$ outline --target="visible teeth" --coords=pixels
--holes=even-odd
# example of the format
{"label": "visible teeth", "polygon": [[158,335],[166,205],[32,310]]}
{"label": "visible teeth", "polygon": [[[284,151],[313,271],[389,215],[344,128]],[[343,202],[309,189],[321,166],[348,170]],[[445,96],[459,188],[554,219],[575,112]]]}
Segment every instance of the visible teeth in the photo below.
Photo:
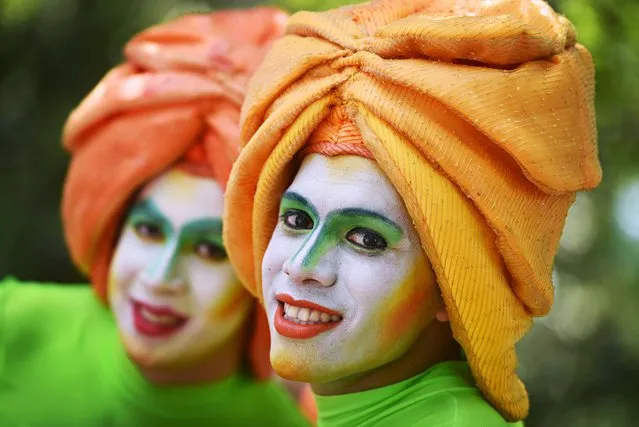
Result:
{"label": "visible teeth", "polygon": [[179,320],[175,316],[167,315],[157,315],[152,313],[144,308],[140,308],[140,312],[143,318],[152,322],[165,325],[170,325],[177,324]]}
{"label": "visible teeth", "polygon": [[305,325],[312,324],[336,322],[342,319],[337,315],[332,315],[318,310],[295,306],[285,303],[283,305],[285,318],[296,323]]}
{"label": "visible teeth", "polygon": [[299,310],[297,317],[300,320],[304,321],[308,321],[309,319],[310,310],[309,309],[304,307]]}
{"label": "visible teeth", "polygon": [[299,307],[288,305],[290,304],[285,304],[284,306],[286,315],[292,318],[297,318],[297,315],[299,311]]}

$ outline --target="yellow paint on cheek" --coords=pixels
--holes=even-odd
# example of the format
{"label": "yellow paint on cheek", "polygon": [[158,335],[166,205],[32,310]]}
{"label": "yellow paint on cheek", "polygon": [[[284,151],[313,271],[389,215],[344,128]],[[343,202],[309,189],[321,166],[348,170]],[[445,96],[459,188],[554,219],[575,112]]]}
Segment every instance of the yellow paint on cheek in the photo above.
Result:
{"label": "yellow paint on cheek", "polygon": [[427,316],[435,313],[430,307],[436,307],[437,290],[434,277],[424,257],[420,257],[394,294],[380,306],[380,310],[377,316],[383,326],[380,339],[380,348],[386,348],[393,343],[409,334],[414,335],[426,326],[424,322],[429,320]]}
{"label": "yellow paint on cheek", "polygon": [[109,273],[108,282],[107,297],[111,297],[117,289],[117,286],[116,279],[113,273]]}
{"label": "yellow paint on cheek", "polygon": [[208,321],[213,323],[216,322],[223,321],[235,315],[246,307],[251,299],[250,294],[243,288],[239,282],[236,282],[237,286],[233,286],[233,291],[227,293],[219,303],[217,302],[208,310],[207,315]]}

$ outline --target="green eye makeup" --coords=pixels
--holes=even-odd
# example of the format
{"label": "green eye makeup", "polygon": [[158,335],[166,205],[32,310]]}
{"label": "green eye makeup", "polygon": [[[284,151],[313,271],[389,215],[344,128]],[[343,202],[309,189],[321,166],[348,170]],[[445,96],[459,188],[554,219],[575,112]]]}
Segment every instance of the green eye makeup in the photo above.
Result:
{"label": "green eye makeup", "polygon": [[[324,222],[318,230],[313,233],[314,237],[310,250],[305,250],[303,265],[307,267],[313,267],[329,249],[343,242],[349,245],[354,249],[370,256],[384,252],[388,247],[397,245],[404,235],[403,230],[395,223],[381,214],[373,211],[359,208],[347,208],[334,211],[328,214]],[[287,231],[295,233],[305,234],[317,228],[319,221],[317,210],[311,202],[295,192],[287,192],[283,195],[280,207],[280,219]],[[305,242],[300,251],[309,243]]]}

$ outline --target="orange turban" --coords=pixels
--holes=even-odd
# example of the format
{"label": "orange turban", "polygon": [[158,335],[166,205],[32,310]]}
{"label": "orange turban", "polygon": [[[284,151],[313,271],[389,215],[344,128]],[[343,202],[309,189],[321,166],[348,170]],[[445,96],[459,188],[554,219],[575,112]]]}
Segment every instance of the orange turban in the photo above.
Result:
{"label": "orange turban", "polygon": [[[516,372],[517,362],[515,344],[531,326],[532,317],[547,314],[553,302],[552,266],[565,219],[577,191],[595,188],[602,178],[597,153],[594,102],[594,66],[589,52],[577,42],[573,25],[541,0],[383,0],[319,13],[299,12],[290,18],[286,36],[277,42],[253,78],[242,112],[242,141],[247,143],[234,166],[227,192],[225,240],[229,255],[243,283],[261,299],[261,262],[278,217],[278,197],[294,177],[298,151],[328,151],[307,146],[309,138],[317,145],[317,129],[327,119],[343,123],[321,142],[352,144],[357,154],[374,158],[401,195],[434,270],[450,318],[453,334],[464,350],[477,383],[486,398],[509,420],[524,419],[528,411],[528,395]],[[352,143],[355,133],[348,122],[357,127],[363,147]],[[339,119],[342,110],[347,120]]]}
{"label": "orange turban", "polygon": [[145,183],[177,161],[185,162],[193,172],[211,175],[225,187],[231,167],[239,151],[239,116],[248,80],[275,39],[283,34],[287,14],[275,8],[254,8],[187,16],[151,28],[133,37],[124,48],[126,62],[112,69],[71,114],[65,126],[63,138],[64,147],[71,153],[71,160],[63,192],[62,215],[66,240],[74,263],[89,276],[96,292],[104,302],[107,298],[108,271],[123,213],[135,192]]}

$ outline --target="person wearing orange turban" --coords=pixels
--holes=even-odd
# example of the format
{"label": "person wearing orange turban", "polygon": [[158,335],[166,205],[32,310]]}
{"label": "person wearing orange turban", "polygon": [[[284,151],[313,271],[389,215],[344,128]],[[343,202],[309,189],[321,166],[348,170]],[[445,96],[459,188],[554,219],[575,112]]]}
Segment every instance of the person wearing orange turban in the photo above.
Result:
{"label": "person wearing orange turban", "polygon": [[64,147],[72,154],[63,194],[62,215],[66,240],[75,264],[90,277],[93,288],[19,283],[11,278],[0,285],[1,334],[0,373],[0,411],[20,425],[39,426],[245,426],[249,425],[308,426],[289,394],[271,378],[268,329],[263,312],[237,279],[222,244],[223,194],[231,167],[239,151],[239,116],[247,82],[273,41],[282,34],[287,14],[271,7],[186,16],[151,28],[133,37],[125,47],[125,62],[111,70],[71,114],[64,129]]}
{"label": "person wearing orange turban", "polygon": [[576,41],[574,26],[541,0],[380,0],[318,13],[300,12],[289,18],[285,37],[277,41],[252,79],[242,111],[241,138],[245,145],[232,171],[226,193],[224,241],[241,282],[265,305],[271,331],[271,362],[276,372],[287,379],[312,383],[320,426],[502,426],[525,419],[529,410],[528,394],[517,374],[515,345],[530,328],[533,317],[548,314],[553,300],[552,266],[565,218],[577,191],[595,188],[601,179],[595,128],[593,61],[588,51]]}

